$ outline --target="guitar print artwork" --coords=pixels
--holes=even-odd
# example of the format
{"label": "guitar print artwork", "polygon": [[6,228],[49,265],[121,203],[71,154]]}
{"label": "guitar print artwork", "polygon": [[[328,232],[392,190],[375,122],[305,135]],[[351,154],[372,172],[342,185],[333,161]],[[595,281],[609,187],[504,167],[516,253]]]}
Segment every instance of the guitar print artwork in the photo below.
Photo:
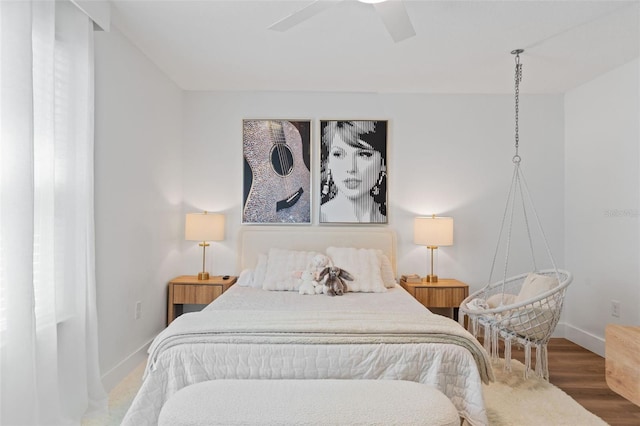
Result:
{"label": "guitar print artwork", "polygon": [[[243,223],[311,223],[310,194],[309,145],[310,133],[310,122],[297,122],[305,125],[296,126],[289,121],[269,120],[244,120],[243,125],[243,147],[245,163],[245,196],[243,212]],[[304,139],[301,135],[299,128],[303,129]],[[303,143],[307,143],[305,151]]]}

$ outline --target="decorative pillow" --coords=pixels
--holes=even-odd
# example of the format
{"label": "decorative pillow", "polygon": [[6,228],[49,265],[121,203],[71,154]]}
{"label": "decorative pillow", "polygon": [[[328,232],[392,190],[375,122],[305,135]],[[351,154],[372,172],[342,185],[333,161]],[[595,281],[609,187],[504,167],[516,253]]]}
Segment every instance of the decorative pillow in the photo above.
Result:
{"label": "decorative pillow", "polygon": [[341,248],[333,247],[329,247],[326,252],[331,259],[333,264],[348,272],[354,277],[354,281],[346,281],[349,292],[387,292],[381,274],[381,262],[377,250],[371,249]]}
{"label": "decorative pillow", "polygon": [[244,287],[248,287],[252,285],[253,275],[253,270],[249,269],[246,269],[242,270],[237,280],[236,285]]}
{"label": "decorative pillow", "polygon": [[258,256],[258,261],[253,274],[252,280],[251,287],[256,288],[262,288],[264,280],[266,275],[267,263],[268,258],[266,254],[260,253]]}
{"label": "decorative pillow", "polygon": [[391,262],[387,256],[381,251],[377,249],[378,256],[380,261],[381,269],[381,275],[385,288],[391,288],[395,287],[397,283],[396,281]]}
{"label": "decorative pillow", "polygon": [[550,290],[554,288],[558,285],[558,281],[556,277],[542,275],[531,272],[526,278],[517,297],[516,295],[515,303],[524,302]]}
{"label": "decorative pillow", "polygon": [[319,253],[315,252],[296,251],[272,248],[269,251],[266,270],[266,274],[261,287],[266,290],[274,290],[297,291],[301,283],[299,279],[295,274],[296,271],[302,271],[307,269],[311,263],[312,259]]}

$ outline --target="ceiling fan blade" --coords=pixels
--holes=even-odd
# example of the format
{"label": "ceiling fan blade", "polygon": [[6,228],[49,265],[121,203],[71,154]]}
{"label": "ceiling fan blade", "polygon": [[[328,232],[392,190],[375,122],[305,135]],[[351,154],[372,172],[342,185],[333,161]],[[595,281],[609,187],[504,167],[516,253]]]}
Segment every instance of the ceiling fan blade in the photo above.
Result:
{"label": "ceiling fan blade", "polygon": [[311,3],[280,20],[270,26],[269,29],[283,32],[325,10],[343,0],[316,0]]}
{"label": "ceiling fan blade", "polygon": [[374,4],[375,9],[381,18],[389,33],[392,38],[396,43],[416,35],[415,31],[406,10],[404,3],[400,0],[392,0]]}

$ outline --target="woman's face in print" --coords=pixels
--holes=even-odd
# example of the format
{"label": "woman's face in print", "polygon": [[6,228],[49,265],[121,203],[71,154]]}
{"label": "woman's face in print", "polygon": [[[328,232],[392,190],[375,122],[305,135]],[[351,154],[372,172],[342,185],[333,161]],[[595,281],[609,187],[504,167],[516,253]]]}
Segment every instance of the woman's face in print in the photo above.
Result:
{"label": "woman's face in print", "polygon": [[367,143],[359,140],[361,147],[348,145],[343,139],[338,131],[334,136],[328,156],[328,167],[331,172],[333,181],[338,189],[338,192],[350,199],[356,199],[365,195],[369,196],[369,192],[376,182],[379,177],[381,170],[381,153],[375,150]]}

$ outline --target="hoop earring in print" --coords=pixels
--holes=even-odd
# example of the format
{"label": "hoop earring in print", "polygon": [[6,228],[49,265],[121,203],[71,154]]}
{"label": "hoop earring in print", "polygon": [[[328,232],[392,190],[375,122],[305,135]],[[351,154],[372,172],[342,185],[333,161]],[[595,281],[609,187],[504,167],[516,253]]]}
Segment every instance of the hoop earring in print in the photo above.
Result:
{"label": "hoop earring in print", "polygon": [[327,177],[322,189],[322,194],[324,195],[328,195],[329,193],[332,181],[332,178],[330,169],[329,168],[327,175]]}

